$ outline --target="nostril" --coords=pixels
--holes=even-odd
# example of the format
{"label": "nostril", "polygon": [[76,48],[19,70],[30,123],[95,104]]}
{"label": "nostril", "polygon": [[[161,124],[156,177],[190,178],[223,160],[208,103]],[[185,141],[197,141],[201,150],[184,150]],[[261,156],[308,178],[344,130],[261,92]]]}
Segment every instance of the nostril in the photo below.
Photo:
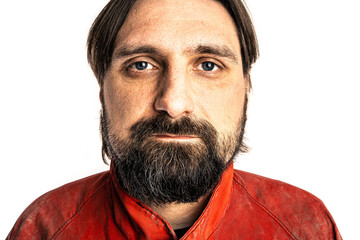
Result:
{"label": "nostril", "polygon": [[193,112],[194,106],[190,92],[189,80],[186,76],[186,71],[183,71],[183,69],[177,69],[173,68],[168,70],[163,78],[159,82],[157,96],[154,105],[155,111],[163,111],[167,113],[171,118],[177,118],[180,116],[186,116]]}
{"label": "nostril", "polygon": [[172,94],[166,93],[168,94],[161,94],[156,98],[154,106],[156,111],[162,112],[166,112],[170,117],[175,118],[179,117],[180,116],[188,115],[193,112],[194,106],[191,97],[184,93],[180,94]]}

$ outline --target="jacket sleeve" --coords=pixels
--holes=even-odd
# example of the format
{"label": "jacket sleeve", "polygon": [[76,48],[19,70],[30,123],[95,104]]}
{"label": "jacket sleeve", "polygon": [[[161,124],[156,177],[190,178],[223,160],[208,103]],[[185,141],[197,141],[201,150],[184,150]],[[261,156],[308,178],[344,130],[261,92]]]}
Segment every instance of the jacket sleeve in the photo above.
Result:
{"label": "jacket sleeve", "polygon": [[69,217],[67,212],[63,211],[62,205],[67,205],[62,200],[60,195],[55,193],[51,191],[43,195],[37,199],[27,207],[17,220],[15,224],[5,240],[22,239],[20,240],[27,239],[25,240],[50,239],[57,232],[66,221]]}
{"label": "jacket sleeve", "polygon": [[18,219],[8,235],[6,239],[6,240],[21,239],[30,239],[28,240],[34,239],[32,240],[39,239],[48,239],[48,231],[45,226],[43,226],[41,218],[36,212],[28,211],[30,210],[28,209],[32,207],[31,204],[21,215]]}

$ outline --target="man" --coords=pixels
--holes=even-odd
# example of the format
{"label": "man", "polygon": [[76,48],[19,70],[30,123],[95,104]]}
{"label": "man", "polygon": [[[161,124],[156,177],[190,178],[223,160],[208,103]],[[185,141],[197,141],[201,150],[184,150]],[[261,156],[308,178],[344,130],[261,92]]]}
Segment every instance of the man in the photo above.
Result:
{"label": "man", "polygon": [[104,162],[108,157],[111,162],[111,170],[63,186],[40,197],[24,211],[9,234],[8,239],[244,239],[342,239],[333,220],[321,201],[309,193],[284,183],[233,169],[232,163],[237,153],[247,151],[243,141],[248,93],[251,87],[250,70],[258,55],[256,36],[249,16],[243,3],[238,0],[219,1],[207,0],[137,0],[109,1],[95,21],[90,32],[88,42],[88,59],[100,85],[100,98],[102,105],[101,123]]}

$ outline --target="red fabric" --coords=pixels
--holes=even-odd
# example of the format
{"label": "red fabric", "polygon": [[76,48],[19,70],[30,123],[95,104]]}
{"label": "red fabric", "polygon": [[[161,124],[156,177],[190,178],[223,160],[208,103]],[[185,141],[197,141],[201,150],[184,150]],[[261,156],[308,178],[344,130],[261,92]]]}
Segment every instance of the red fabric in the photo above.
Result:
{"label": "red fabric", "polygon": [[[330,214],[319,199],[305,191],[284,183],[241,171],[233,170],[232,164],[224,173],[207,206],[199,218],[182,239],[298,239],[341,239],[340,234]],[[165,220],[150,208],[130,196],[118,185],[113,169],[111,170],[70,183],[45,194],[33,202],[22,214],[6,239],[151,239],[177,239],[173,230]]]}

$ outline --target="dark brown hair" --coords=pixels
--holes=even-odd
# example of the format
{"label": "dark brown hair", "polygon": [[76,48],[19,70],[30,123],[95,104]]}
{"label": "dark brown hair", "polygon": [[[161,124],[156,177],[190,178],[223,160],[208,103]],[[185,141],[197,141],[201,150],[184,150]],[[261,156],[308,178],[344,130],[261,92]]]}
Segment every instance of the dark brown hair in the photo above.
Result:
{"label": "dark brown hair", "polygon": [[[87,45],[87,56],[91,67],[100,85],[102,86],[104,76],[109,66],[110,66],[116,38],[117,34],[124,22],[129,12],[137,0],[111,0],[100,13],[94,22],[89,33]],[[250,70],[251,66],[257,59],[259,54],[256,34],[249,14],[246,6],[243,0],[216,0],[222,4],[231,16],[236,26],[240,44],[243,67],[243,74],[246,76]]]}

